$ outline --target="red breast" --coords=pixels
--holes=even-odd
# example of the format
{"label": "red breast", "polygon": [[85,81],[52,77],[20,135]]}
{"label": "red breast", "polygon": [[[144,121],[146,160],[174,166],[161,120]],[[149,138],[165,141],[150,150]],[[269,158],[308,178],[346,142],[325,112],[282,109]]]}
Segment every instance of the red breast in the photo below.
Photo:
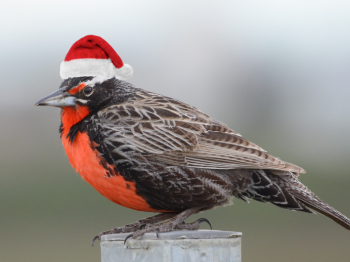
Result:
{"label": "red breast", "polygon": [[157,210],[151,208],[147,202],[140,196],[136,192],[135,182],[126,181],[120,173],[115,173],[115,167],[107,163],[100,155],[96,148],[97,144],[90,140],[86,132],[78,132],[72,144],[67,137],[70,127],[77,123],[89,114],[89,109],[85,106],[80,106],[76,108],[70,107],[63,108],[61,116],[62,118],[63,129],[62,138],[63,146],[68,156],[70,163],[81,176],[86,181],[105,197],[113,202],[125,207],[141,211],[153,212],[157,212]]}

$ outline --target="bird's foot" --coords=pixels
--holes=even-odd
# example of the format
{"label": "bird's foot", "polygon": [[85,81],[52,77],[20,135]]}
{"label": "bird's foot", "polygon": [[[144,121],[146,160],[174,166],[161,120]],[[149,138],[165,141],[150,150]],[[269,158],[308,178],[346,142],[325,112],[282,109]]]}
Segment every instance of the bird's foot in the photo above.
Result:
{"label": "bird's foot", "polygon": [[184,223],[184,222],[180,224],[175,227],[175,230],[198,230],[200,227],[200,223],[205,222],[209,225],[211,230],[212,230],[212,228],[211,224],[208,219],[204,218],[201,218],[196,221],[191,223]]}
{"label": "bird's foot", "polygon": [[191,223],[184,223],[184,222],[177,224],[176,221],[171,220],[160,224],[150,225],[151,224],[146,225],[142,225],[140,229],[135,232],[128,235],[124,241],[124,245],[126,243],[127,239],[131,238],[136,239],[142,236],[146,233],[152,232],[156,232],[158,238],[158,233],[163,233],[172,231],[185,230],[198,230],[200,226],[201,222],[207,222],[212,230],[212,227],[209,221],[205,218],[201,218],[196,221]]}
{"label": "bird's foot", "polygon": [[[201,222],[207,222],[211,227],[210,223],[207,219],[203,218],[199,219],[195,222],[186,224],[184,221],[186,219],[191,215],[196,213],[201,210],[201,207],[197,207],[188,209],[180,213],[164,213],[151,217],[143,219],[131,224],[121,227],[102,232],[94,237],[92,241],[92,247],[97,239],[101,240],[101,236],[109,234],[127,233],[132,232],[127,237],[124,242],[125,243],[127,239],[131,237],[134,239],[138,238],[149,232],[156,232],[158,237],[158,233],[163,233],[172,231],[177,230],[194,230],[198,229]],[[165,222],[161,221],[168,220]]]}
{"label": "bird's foot", "polygon": [[106,231],[104,231],[95,236],[92,241],[92,246],[94,246],[94,242],[98,239],[99,240],[101,240],[101,236],[111,234],[125,233],[134,232],[138,230],[141,226],[141,224],[138,225],[138,222],[135,222],[135,223],[116,228]]}
{"label": "bird's foot", "polygon": [[101,236],[111,234],[125,233],[134,232],[143,228],[148,225],[152,225],[153,224],[173,217],[177,215],[179,213],[163,213],[155,216],[150,217],[139,220],[131,224],[126,225],[122,227],[115,228],[107,231],[102,232],[95,236],[92,241],[92,247],[97,239],[101,241]]}
{"label": "bird's foot", "polygon": [[127,239],[133,237],[131,238],[136,239],[142,236],[146,233],[152,232],[156,232],[158,238],[158,233],[163,233],[173,231],[177,229],[175,229],[177,225],[177,224],[173,223],[176,221],[171,220],[160,224],[148,224],[142,227],[141,229],[134,232],[129,235],[128,236],[125,240],[126,241]]}

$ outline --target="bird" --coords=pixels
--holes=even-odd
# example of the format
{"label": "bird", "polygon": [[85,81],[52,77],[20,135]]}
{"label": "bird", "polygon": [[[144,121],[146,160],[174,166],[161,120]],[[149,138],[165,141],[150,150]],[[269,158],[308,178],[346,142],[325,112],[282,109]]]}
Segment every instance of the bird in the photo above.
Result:
{"label": "bird", "polygon": [[321,213],[350,231],[350,219],[323,201],[299,181],[299,174],[305,173],[304,169],[273,156],[257,145],[245,139],[226,125],[192,106],[170,97],[150,92],[137,87],[126,81],[133,73],[132,67],[124,63],[114,49],[100,36],[88,35],[75,42],[70,49],[61,65],[60,72],[63,81],[58,90],[37,102],[36,106],[53,106],[61,108],[61,124],[59,130],[64,149],[73,168],[93,187],[101,194],[112,202],[130,209],[158,213],[154,216],[145,218],[133,223],[102,232],[94,237],[93,242],[105,234],[131,233],[127,236],[136,239],[149,232],[161,233],[176,230],[197,230],[202,222],[211,223],[203,217],[191,223],[184,222],[187,218],[196,213],[231,204],[234,197],[247,202],[251,199],[261,202],[270,203],[281,208],[309,213]]}

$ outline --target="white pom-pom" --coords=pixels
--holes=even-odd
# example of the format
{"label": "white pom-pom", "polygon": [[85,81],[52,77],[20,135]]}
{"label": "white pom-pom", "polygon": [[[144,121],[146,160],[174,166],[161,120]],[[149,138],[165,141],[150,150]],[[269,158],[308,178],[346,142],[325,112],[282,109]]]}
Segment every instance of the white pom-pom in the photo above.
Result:
{"label": "white pom-pom", "polygon": [[133,72],[133,70],[131,66],[127,64],[124,64],[123,67],[119,68],[115,68],[115,77],[118,79],[122,80],[126,80],[132,76]]}

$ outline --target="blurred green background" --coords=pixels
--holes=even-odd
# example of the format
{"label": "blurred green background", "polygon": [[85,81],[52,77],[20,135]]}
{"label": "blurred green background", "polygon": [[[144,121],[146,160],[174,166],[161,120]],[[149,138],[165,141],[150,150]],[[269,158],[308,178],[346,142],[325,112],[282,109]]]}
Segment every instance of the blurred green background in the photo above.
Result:
{"label": "blurred green background", "polygon": [[[100,246],[90,247],[92,236],[102,231],[151,215],[117,206],[101,196],[70,167],[59,138],[59,109],[33,107],[36,101],[57,89],[60,83],[59,66],[70,47],[76,40],[88,34],[95,34],[103,37],[115,48],[125,62],[133,66],[135,75],[129,81],[138,87],[171,96],[195,106],[227,124],[246,138],[260,145],[271,154],[307,169],[307,174],[301,176],[301,180],[320,197],[350,217],[350,102],[350,1],[189,1],[138,1],[0,1],[0,31],[1,35],[0,64],[1,93],[0,98],[0,261],[100,261]],[[271,205],[254,202],[247,204],[235,199],[235,205],[206,212],[197,216],[209,218],[214,229],[239,231],[243,232],[243,261],[350,261],[350,233],[325,217],[284,210]]]}

